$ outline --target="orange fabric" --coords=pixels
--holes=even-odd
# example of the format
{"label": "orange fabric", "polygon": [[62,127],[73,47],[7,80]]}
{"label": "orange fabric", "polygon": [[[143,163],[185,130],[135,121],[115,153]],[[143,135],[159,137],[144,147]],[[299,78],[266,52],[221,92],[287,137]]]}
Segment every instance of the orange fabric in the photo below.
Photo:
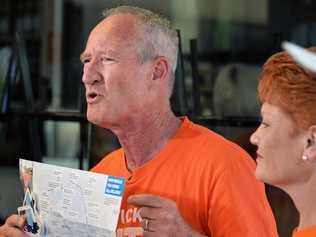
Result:
{"label": "orange fabric", "polygon": [[119,149],[106,157],[91,170],[95,172],[125,177],[127,181],[126,188],[123,199],[117,232],[117,236],[141,236],[142,230],[139,223],[139,216],[136,208],[126,203],[127,197],[133,194],[140,194],[144,193],[157,195],[171,199],[175,201],[184,219],[197,231],[205,235],[215,237],[219,236],[224,237],[272,237],[277,236],[276,225],[269,205],[266,198],[263,184],[256,181],[254,175],[255,164],[247,154],[239,147],[204,127],[197,125],[184,118],[182,124],[177,133],[155,158],[132,172],[127,171],[123,150]]}
{"label": "orange fabric", "polygon": [[300,230],[296,229],[293,232],[293,233],[292,237],[315,237],[316,235],[316,225],[308,228],[305,228]]}

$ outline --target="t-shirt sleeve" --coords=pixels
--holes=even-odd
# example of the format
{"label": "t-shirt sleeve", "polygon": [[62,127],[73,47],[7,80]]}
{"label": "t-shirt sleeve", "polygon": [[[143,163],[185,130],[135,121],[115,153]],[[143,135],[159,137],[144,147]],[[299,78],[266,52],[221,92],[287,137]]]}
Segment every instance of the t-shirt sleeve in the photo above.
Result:
{"label": "t-shirt sleeve", "polygon": [[224,167],[218,175],[210,188],[210,200],[208,214],[208,225],[211,231],[213,237],[229,237],[234,236],[239,237],[271,237],[278,236],[273,215],[265,194],[264,185],[255,179],[254,171],[255,167],[250,157],[238,151],[235,153],[228,154]]}

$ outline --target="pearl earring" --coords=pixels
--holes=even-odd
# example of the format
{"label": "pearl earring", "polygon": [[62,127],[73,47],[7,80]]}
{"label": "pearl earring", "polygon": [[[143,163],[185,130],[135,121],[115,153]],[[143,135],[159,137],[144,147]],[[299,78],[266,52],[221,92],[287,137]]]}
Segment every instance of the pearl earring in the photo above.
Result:
{"label": "pearl earring", "polygon": [[302,158],[302,160],[306,161],[307,159],[308,161],[308,156],[307,155],[303,155]]}

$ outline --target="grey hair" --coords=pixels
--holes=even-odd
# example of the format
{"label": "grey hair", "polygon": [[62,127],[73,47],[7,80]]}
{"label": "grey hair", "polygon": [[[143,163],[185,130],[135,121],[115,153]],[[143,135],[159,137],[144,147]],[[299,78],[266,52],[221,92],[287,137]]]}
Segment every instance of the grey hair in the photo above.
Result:
{"label": "grey hair", "polygon": [[174,76],[177,64],[178,50],[178,46],[179,42],[177,33],[176,29],[172,26],[171,22],[162,16],[145,9],[137,7],[131,6],[119,6],[119,7],[108,9],[103,11],[103,16],[106,18],[110,16],[125,13],[131,14],[135,16],[140,29],[139,40],[138,46],[140,61],[144,62],[148,60],[159,56],[163,56],[167,58],[170,62],[171,67],[172,71],[170,76],[171,91],[174,83]]}

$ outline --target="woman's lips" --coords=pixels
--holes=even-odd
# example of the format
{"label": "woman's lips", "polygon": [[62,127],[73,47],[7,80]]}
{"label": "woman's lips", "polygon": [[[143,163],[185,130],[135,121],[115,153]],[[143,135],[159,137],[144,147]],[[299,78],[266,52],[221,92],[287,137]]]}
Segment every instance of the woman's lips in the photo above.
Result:
{"label": "woman's lips", "polygon": [[263,156],[258,153],[256,153],[257,157],[257,159],[263,159]]}

